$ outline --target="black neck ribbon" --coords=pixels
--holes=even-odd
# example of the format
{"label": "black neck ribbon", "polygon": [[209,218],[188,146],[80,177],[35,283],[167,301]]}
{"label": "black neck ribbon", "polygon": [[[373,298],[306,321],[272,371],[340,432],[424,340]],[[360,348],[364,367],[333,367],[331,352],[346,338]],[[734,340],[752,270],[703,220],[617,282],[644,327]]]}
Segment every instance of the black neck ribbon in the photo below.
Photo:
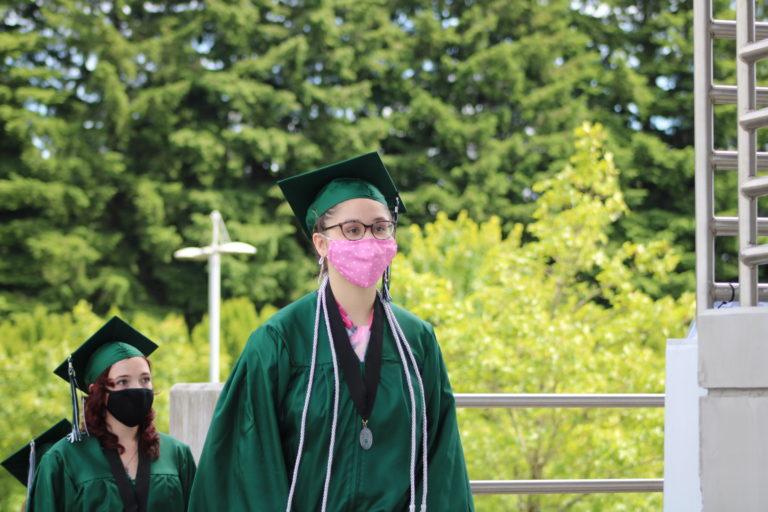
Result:
{"label": "black neck ribbon", "polygon": [[135,489],[131,483],[117,451],[113,449],[103,449],[104,454],[109,462],[112,473],[115,478],[121,499],[124,505],[124,512],[146,512],[149,492],[149,476],[150,462],[148,457],[139,446],[139,455]]}
{"label": "black neck ribbon", "polygon": [[326,288],[325,300],[329,318],[334,347],[355,407],[363,420],[367,422],[372,412],[379,383],[382,357],[384,313],[378,297],[374,302],[373,317],[369,342],[365,358],[365,372],[361,374],[359,360],[351,345],[339,308],[331,290],[330,283]]}

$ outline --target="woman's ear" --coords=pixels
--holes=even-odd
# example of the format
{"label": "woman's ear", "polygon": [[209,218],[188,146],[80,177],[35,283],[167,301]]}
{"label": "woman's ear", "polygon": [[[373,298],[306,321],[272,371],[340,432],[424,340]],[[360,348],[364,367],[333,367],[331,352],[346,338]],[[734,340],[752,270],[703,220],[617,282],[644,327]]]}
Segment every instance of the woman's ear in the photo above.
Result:
{"label": "woman's ear", "polygon": [[319,233],[313,233],[312,237],[312,241],[317,252],[319,256],[323,257],[323,258],[327,256],[328,248],[328,240],[323,236]]}
{"label": "woman's ear", "polygon": [[90,384],[88,390],[89,394],[92,394],[95,388],[95,386],[94,384]]}

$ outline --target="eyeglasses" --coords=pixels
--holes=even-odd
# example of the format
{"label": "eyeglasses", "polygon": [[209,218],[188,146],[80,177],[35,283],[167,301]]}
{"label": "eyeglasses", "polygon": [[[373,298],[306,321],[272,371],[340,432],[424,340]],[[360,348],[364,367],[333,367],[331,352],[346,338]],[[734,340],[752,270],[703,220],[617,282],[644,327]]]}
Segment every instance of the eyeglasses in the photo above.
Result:
{"label": "eyeglasses", "polygon": [[326,231],[338,227],[341,229],[342,233],[346,239],[353,241],[362,239],[365,235],[366,229],[370,229],[374,238],[383,240],[391,238],[395,231],[396,224],[392,221],[384,220],[375,222],[372,224],[368,225],[358,221],[348,221],[324,228],[322,231]]}

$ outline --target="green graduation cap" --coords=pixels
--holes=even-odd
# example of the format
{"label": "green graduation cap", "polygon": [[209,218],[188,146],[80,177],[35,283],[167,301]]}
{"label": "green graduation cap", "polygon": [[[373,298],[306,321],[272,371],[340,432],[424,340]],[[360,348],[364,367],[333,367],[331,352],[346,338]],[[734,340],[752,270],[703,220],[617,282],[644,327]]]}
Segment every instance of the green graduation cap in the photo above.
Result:
{"label": "green graduation cap", "polygon": [[369,198],[379,201],[396,213],[405,212],[406,209],[390,176],[377,152],[371,152],[295,176],[277,181],[307,236],[311,238],[313,228],[318,218],[338,203],[355,198]]}
{"label": "green graduation cap", "polygon": [[155,343],[117,316],[114,316],[78,348],[63,362],[53,372],[64,380],[70,381],[70,361],[78,388],[88,394],[88,388],[104,370],[113,364],[124,359],[139,356],[148,356],[158,347]]}
{"label": "green graduation cap", "polygon": [[35,469],[40,459],[46,451],[58,441],[63,438],[70,432],[72,427],[69,421],[63,419],[47,430],[42,434],[34,438],[33,441],[26,445],[18,451],[4,460],[0,464],[24,485],[28,487],[31,485]]}

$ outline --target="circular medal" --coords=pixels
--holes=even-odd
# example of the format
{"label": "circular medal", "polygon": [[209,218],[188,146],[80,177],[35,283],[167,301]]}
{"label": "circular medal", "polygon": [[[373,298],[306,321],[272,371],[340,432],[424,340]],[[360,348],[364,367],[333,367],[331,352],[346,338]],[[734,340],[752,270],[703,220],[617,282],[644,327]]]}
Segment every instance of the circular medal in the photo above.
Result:
{"label": "circular medal", "polygon": [[373,441],[373,436],[371,430],[367,426],[363,426],[360,432],[359,439],[360,444],[363,449],[367,450],[371,448]]}

